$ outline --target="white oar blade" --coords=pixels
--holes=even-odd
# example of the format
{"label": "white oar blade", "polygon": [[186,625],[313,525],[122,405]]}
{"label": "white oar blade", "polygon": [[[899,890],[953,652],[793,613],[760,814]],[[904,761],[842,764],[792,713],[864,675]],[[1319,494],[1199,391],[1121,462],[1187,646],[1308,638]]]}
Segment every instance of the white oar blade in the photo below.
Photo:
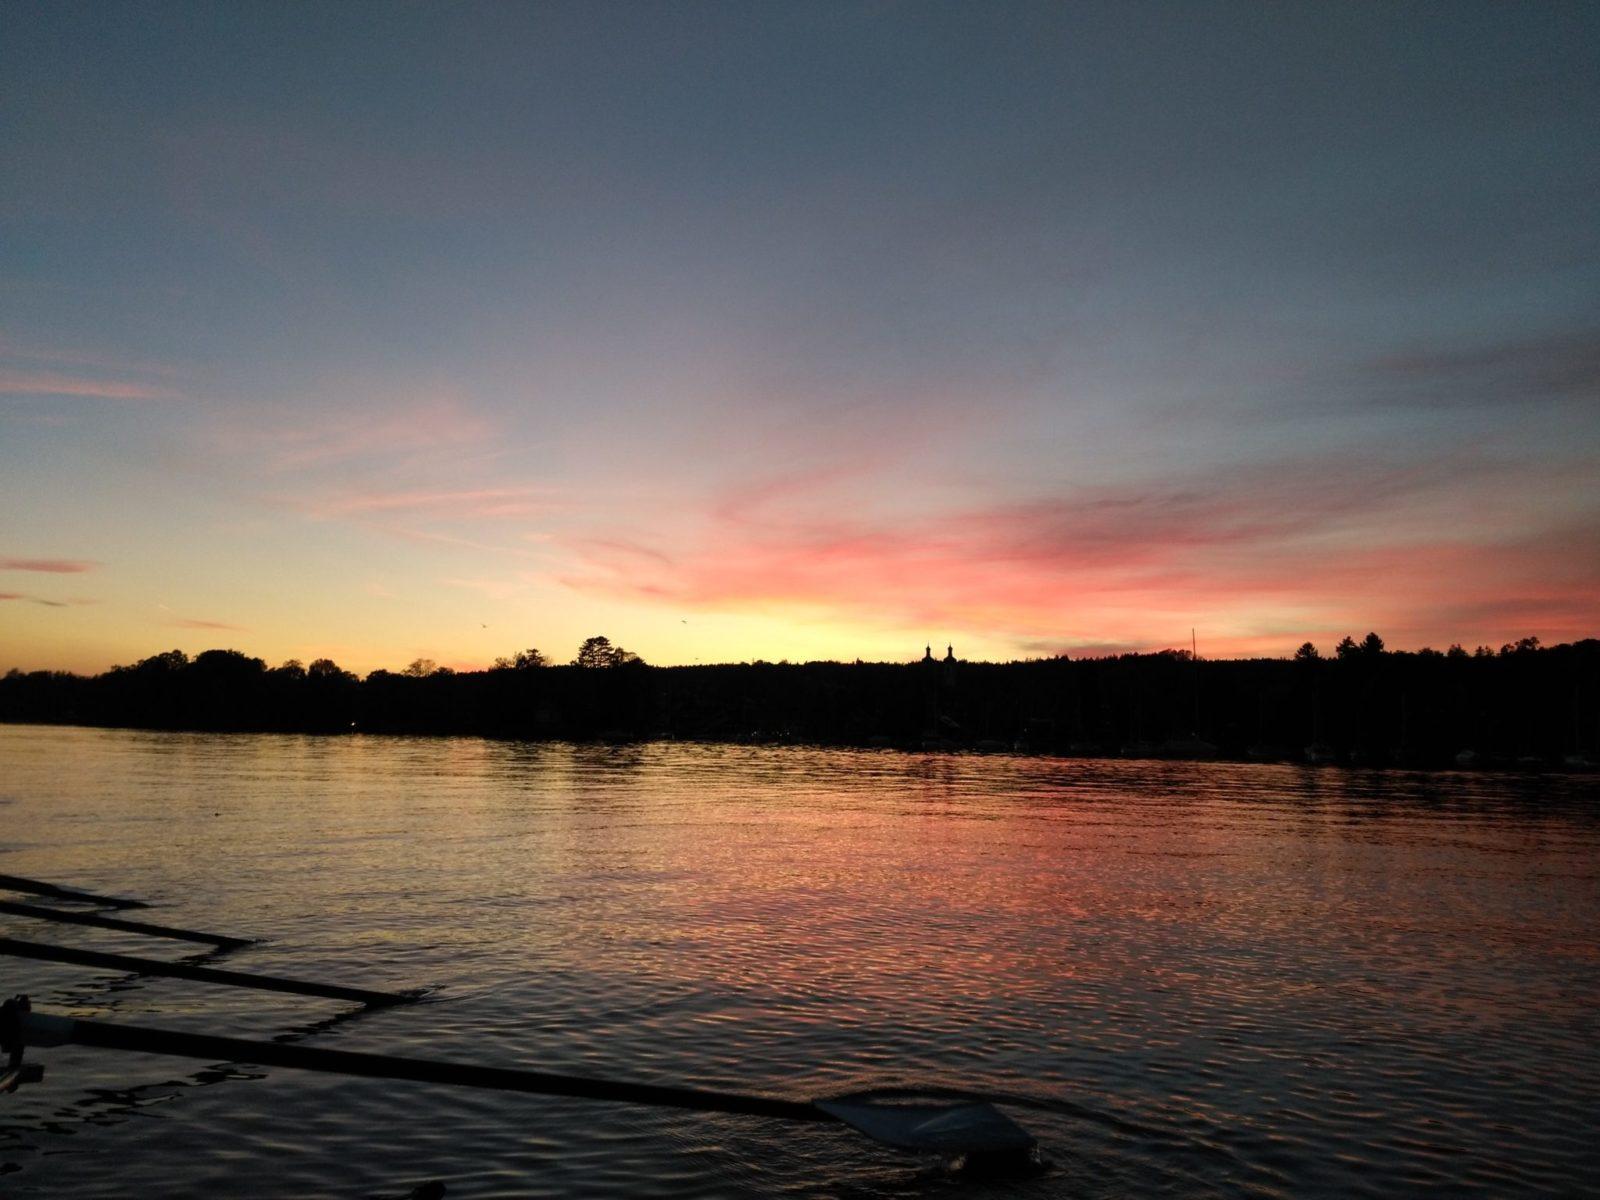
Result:
{"label": "white oar blade", "polygon": [[946,1155],[1003,1155],[1031,1153],[1036,1144],[1035,1139],[992,1105],[981,1102],[930,1104],[901,1103],[887,1104],[845,1097],[837,1099],[815,1101],[815,1106],[877,1142],[908,1151]]}

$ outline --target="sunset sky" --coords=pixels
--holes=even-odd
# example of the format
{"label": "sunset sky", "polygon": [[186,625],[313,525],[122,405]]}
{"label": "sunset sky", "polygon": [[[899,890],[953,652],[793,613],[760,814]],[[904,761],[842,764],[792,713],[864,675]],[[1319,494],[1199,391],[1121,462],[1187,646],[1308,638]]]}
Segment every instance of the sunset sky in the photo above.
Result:
{"label": "sunset sky", "polygon": [[1520,4],[72,4],[0,7],[0,668],[98,670],[176,646],[395,669],[420,656],[465,669],[531,645],[562,661],[598,632],[658,663],[919,657],[926,642],[978,659],[1200,644],[1203,655],[1274,654],[1377,629],[1393,648],[1600,636],[1600,5]]}

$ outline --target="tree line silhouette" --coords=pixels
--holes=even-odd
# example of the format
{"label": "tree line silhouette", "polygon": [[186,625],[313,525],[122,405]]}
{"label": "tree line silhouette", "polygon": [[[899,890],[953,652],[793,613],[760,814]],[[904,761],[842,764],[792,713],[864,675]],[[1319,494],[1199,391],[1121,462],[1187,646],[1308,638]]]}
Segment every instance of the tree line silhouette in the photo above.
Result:
{"label": "tree line silhouette", "polygon": [[1494,649],[1390,652],[1375,633],[1361,642],[1346,637],[1327,658],[1308,642],[1289,659],[1196,660],[1185,650],[1073,660],[1063,657],[1002,663],[926,659],[913,664],[816,662],[654,667],[603,637],[588,638],[569,665],[552,665],[538,649],[524,649],[483,671],[456,672],[420,658],[399,672],[376,670],[362,679],[327,659],[271,667],[237,650],[208,650],[191,658],[174,649],[95,676],[13,670],[0,679],[0,720],[197,730],[475,734],[499,737],[628,740],[663,738],[1148,757],[1293,759],[1375,765],[1505,765],[1590,767],[1600,758],[1600,640],[1547,647],[1532,637]]}

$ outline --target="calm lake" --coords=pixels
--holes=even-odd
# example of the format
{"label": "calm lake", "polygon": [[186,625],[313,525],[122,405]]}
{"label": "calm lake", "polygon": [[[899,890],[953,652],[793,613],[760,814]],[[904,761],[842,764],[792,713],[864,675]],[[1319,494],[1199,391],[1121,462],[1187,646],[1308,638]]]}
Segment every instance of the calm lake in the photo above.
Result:
{"label": "calm lake", "polygon": [[[1600,1155],[1600,783],[1591,778],[1368,772],[1288,766],[1064,760],[661,744],[628,748],[377,737],[226,736],[0,725],[0,870],[157,902],[133,917],[271,940],[217,957],[215,965],[383,988],[431,987],[429,1002],[325,1023],[349,1005],[0,958],[0,987],[48,1011],[254,1037],[300,1032],[305,1044],[807,1097],[879,1085],[944,1085],[1070,1101],[1075,1111],[1008,1110],[1041,1141],[1048,1168],[1027,1180],[984,1181],[892,1153],[842,1129],[314,1075],[68,1047],[29,1052],[48,1066],[45,1082],[0,1099],[0,1193],[58,1197],[213,1195],[398,1197],[433,1179],[457,1196],[1326,1196],[1597,1194]],[[176,959],[194,947],[0,916],[4,935]]]}

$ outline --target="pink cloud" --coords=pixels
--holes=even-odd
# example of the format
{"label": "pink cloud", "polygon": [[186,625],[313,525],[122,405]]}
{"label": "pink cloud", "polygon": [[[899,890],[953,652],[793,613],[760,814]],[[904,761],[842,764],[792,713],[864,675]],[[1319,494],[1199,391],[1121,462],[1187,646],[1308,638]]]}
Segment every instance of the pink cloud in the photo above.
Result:
{"label": "pink cloud", "polygon": [[2,558],[0,562],[0,570],[28,571],[35,572],[67,574],[87,572],[92,570],[101,564],[90,560],[15,558]]}
{"label": "pink cloud", "polygon": [[0,370],[0,394],[124,400],[169,400],[178,398],[179,393],[167,388],[126,381],[96,379],[49,372],[35,372]]}
{"label": "pink cloud", "polygon": [[[563,580],[577,589],[690,608],[740,610],[795,608],[887,627],[963,631],[1007,638],[1020,647],[1097,648],[1174,645],[1192,624],[1207,627],[1211,653],[1284,652],[1306,636],[1382,626],[1407,641],[1510,635],[1511,631],[1581,636],[1600,592],[1600,537],[1580,525],[1530,539],[1507,531],[1530,526],[1514,504],[1530,490],[1521,470],[1503,464],[1442,462],[1406,467],[1299,463],[1231,470],[1169,486],[1083,488],[1055,497],[891,519],[828,501],[829,484],[819,476],[812,488],[753,484],[714,503],[687,548],[658,549],[645,537],[582,536],[563,541],[578,565]],[[1471,504],[1514,517],[1471,519]]]}
{"label": "pink cloud", "polygon": [[579,549],[589,556],[599,558],[611,557],[620,560],[638,558],[669,567],[673,565],[672,558],[659,550],[626,538],[618,537],[580,537],[569,539],[567,544]]}
{"label": "pink cloud", "polygon": [[369,464],[381,469],[403,468],[407,473],[438,466],[442,457],[458,456],[463,450],[480,450],[490,441],[495,427],[447,388],[422,398],[386,395],[383,386],[359,380],[353,384],[332,383],[314,398],[320,404],[316,413],[274,412],[269,421],[241,422],[230,414],[220,414],[202,435],[207,452],[242,459],[245,466],[257,472],[285,474]]}
{"label": "pink cloud", "polygon": [[60,366],[85,367],[95,371],[129,374],[175,377],[185,374],[185,370],[171,364],[142,358],[131,358],[89,350],[34,343],[0,330],[0,354],[10,359],[21,359]]}
{"label": "pink cloud", "polygon": [[[207,452],[233,463],[235,471],[290,479],[291,491],[279,484],[265,502],[320,520],[342,520],[409,541],[474,549],[497,555],[527,556],[526,548],[496,544],[483,536],[483,523],[525,520],[554,512],[561,502],[554,488],[518,482],[494,482],[495,461],[504,449],[495,427],[452,391],[445,389],[413,403],[329,395],[327,412],[279,419],[269,426],[221,418],[203,434]],[[461,479],[486,481],[475,486],[460,487]],[[351,389],[371,396],[371,384]]]}

